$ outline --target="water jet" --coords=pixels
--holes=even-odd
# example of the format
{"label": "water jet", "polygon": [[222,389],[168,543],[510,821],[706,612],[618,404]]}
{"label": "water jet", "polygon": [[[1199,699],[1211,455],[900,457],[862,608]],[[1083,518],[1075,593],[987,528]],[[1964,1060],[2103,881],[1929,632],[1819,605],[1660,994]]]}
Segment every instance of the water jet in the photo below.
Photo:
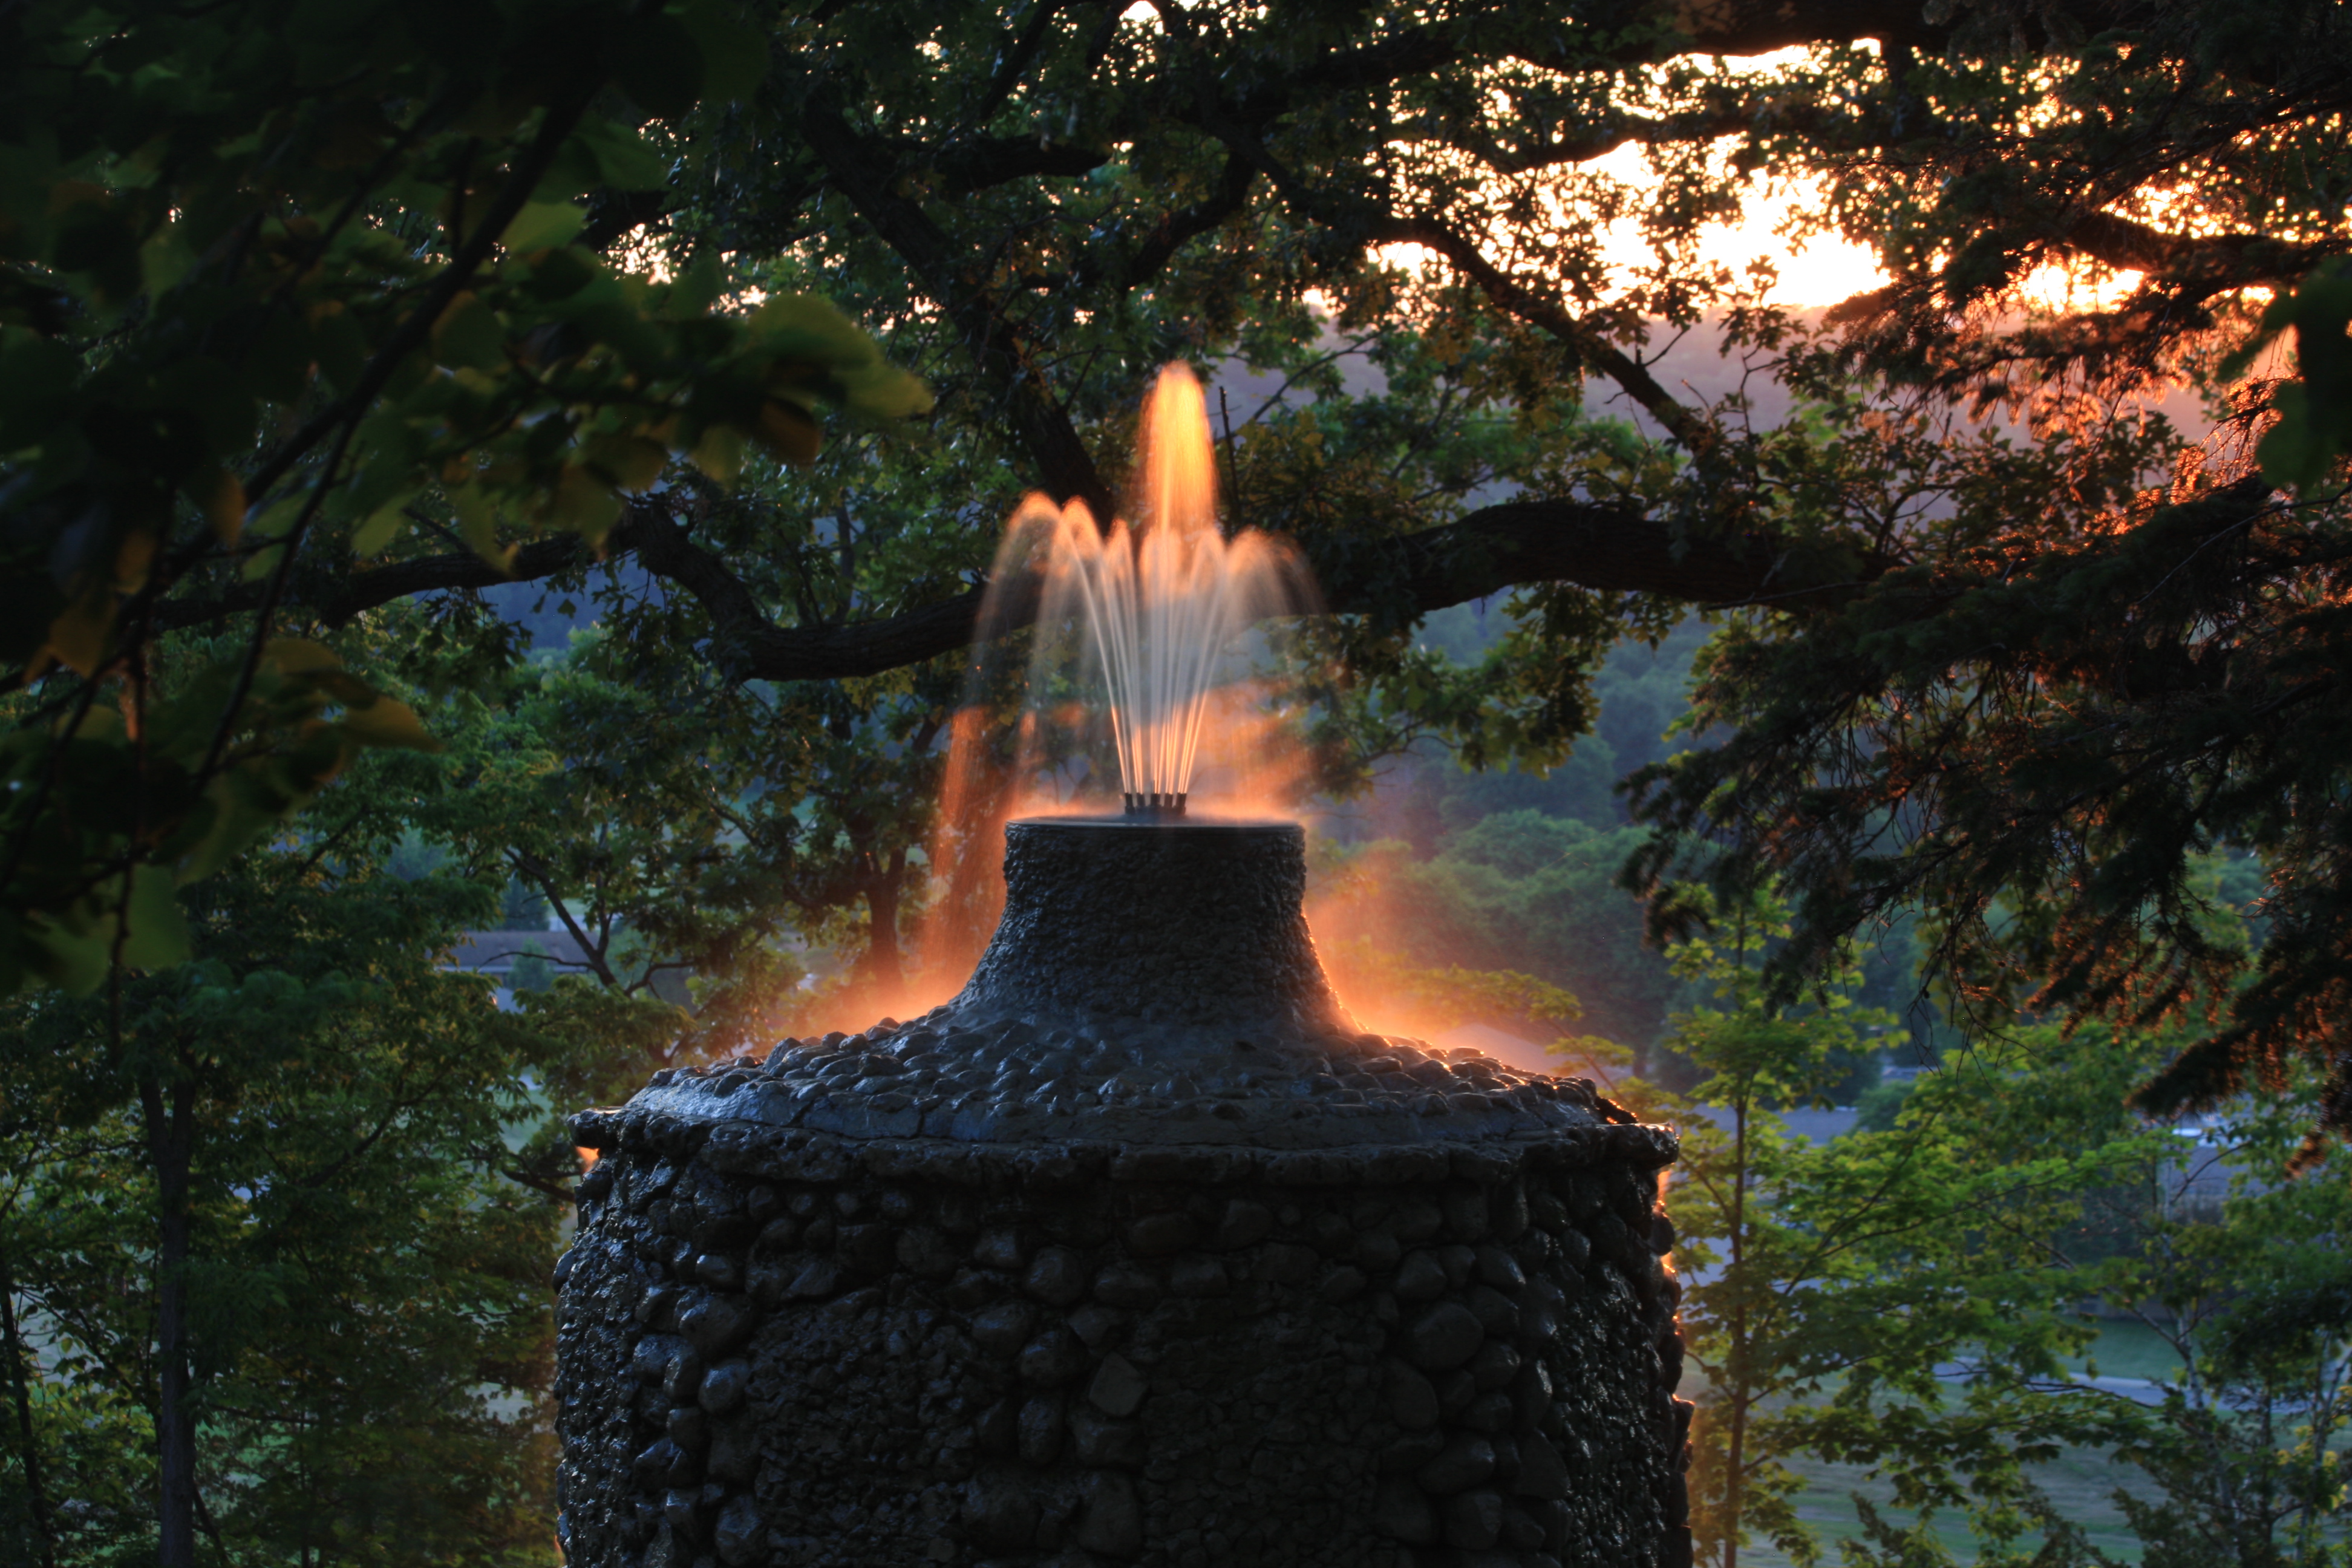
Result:
{"label": "water jet", "polygon": [[[580,1236],[558,1268],[562,1533],[571,1562],[605,1568],[780,1568],[785,1564],[1334,1568],[1683,1568],[1689,1562],[1681,1356],[1658,1174],[1675,1153],[1671,1131],[1639,1124],[1582,1080],[1519,1075],[1486,1058],[1359,1030],[1325,978],[1304,920],[1305,838],[1297,823],[1203,815],[1187,802],[1215,648],[1269,601],[1255,568],[1276,547],[1216,535],[1202,468],[1149,463],[1142,531],[1053,510],[1062,586],[1093,639],[1118,745],[1119,809],[1009,823],[1003,917],[960,995],[919,1019],[781,1045],[764,1060],[659,1074],[624,1107],[582,1112],[574,1135],[602,1155],[580,1185]],[[1155,399],[1155,447],[1207,431],[1188,378]]]}

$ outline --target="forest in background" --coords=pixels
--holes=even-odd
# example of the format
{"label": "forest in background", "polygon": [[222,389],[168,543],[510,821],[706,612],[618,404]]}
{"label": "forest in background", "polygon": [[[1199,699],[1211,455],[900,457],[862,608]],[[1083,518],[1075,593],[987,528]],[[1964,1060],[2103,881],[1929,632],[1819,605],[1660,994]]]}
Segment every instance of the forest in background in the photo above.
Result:
{"label": "forest in background", "polygon": [[[0,1542],[42,1564],[544,1563],[550,1556],[549,1279],[579,1168],[561,1112],[938,984],[985,929],[995,819],[1024,792],[1019,649],[1040,634],[1034,575],[993,555],[1001,522],[1033,490],[1107,518],[1123,505],[1140,387],[1174,358],[1288,389],[1219,420],[1225,521],[1286,536],[1316,572],[1326,612],[1265,635],[1301,795],[1371,803],[1325,839],[1329,957],[1372,997],[1552,1030],[1628,1103],[1685,1131],[1674,1207],[1695,1519],[1706,1562],[1822,1551],[1799,1484],[1832,1465],[1875,1478],[1839,1554],[1854,1563],[2321,1567],[2342,1558],[2352,1067],[2352,467],[2351,15],[2331,2],[1450,0],[1396,5],[824,0],[230,0],[198,7],[26,0],[0,7]],[[574,965],[509,1008],[441,959],[458,932],[556,920]],[[1847,1099],[1925,989],[1937,1064],[1831,1143],[1794,1137],[1790,1109]],[[1683,700],[1701,743],[1662,756],[1637,688],[1703,612],[1714,635]],[[2053,1498],[2047,1460],[2089,1452],[2136,1479],[2096,1538]],[[1809,238],[1865,263],[1835,310],[1798,309],[1781,286]],[[480,591],[529,594],[595,626],[550,660]],[[2093,1369],[2116,1313],[2167,1347],[2158,1376]]]}

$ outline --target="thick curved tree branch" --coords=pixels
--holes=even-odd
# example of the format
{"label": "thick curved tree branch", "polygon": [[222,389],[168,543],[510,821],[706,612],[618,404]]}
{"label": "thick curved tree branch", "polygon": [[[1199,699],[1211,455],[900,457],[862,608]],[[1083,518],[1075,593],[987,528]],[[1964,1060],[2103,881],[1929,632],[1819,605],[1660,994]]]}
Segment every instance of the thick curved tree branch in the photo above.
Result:
{"label": "thick curved tree branch", "polygon": [[2205,236],[2169,234],[2136,221],[2103,212],[2082,219],[2054,241],[2057,245],[2120,269],[2134,269],[2200,289],[2204,294],[2236,288],[2291,284],[2306,275],[2323,258],[2343,253],[2343,244],[2297,244],[2258,234],[2242,233]]}
{"label": "thick curved tree branch", "polygon": [[[491,587],[510,582],[540,580],[587,563],[591,552],[577,535],[566,535],[533,541],[520,547],[510,572],[504,572],[471,551],[419,558],[351,573],[326,594],[307,594],[298,583],[289,599],[328,625],[342,625],[368,609],[419,594]],[[167,598],[156,605],[152,623],[158,631],[176,631],[215,623],[259,608],[265,589],[260,583],[242,583],[217,595]]]}
{"label": "thick curved tree branch", "polygon": [[[1327,612],[1421,614],[1531,584],[1561,582],[1603,591],[1654,594],[1702,604],[1832,602],[1885,567],[1870,563],[1857,572],[1824,571],[1819,563],[1800,563],[1759,540],[1692,543],[1670,525],[1604,505],[1575,500],[1529,500],[1485,507],[1453,524],[1327,552],[1319,582]],[[934,658],[1031,625],[1039,604],[1033,579],[1000,584],[995,604],[982,588],[899,616],[829,626],[783,628],[766,619],[752,595],[718,557],[691,542],[684,528],[653,507],[641,507],[624,525],[642,563],[692,594],[713,621],[713,657],[734,679],[817,680],[868,676]]]}
{"label": "thick curved tree branch", "polygon": [[908,153],[919,164],[927,161],[940,180],[939,194],[952,199],[1015,182],[1041,177],[1083,177],[1112,161],[1112,153],[1087,145],[1035,137],[989,136],[956,139],[930,152],[910,146]]}
{"label": "thick curved tree branch", "polygon": [[1671,120],[1620,113],[1601,121],[1541,132],[1514,145],[1483,131],[1459,138],[1457,145],[1499,174],[1516,175],[1568,163],[1581,163],[1601,159],[1629,144],[1658,145],[1666,143],[1708,142],[1747,130],[1766,111],[1746,106],[1723,110],[1704,117]]}
{"label": "thick curved tree branch", "polygon": [[1117,282],[1122,291],[1131,291],[1150,282],[1187,242],[1217,227],[1245,206],[1256,172],[1249,160],[1237,152],[1229,155],[1211,193],[1196,203],[1164,216],[1117,268]]}
{"label": "thick curved tree branch", "polygon": [[[1751,56],[1805,45],[1850,43],[1865,38],[1927,52],[1940,52],[1972,24],[2005,47],[2016,40],[2038,48],[2054,31],[2052,21],[2062,21],[2066,31],[2085,37],[2123,23],[2137,7],[2130,0],[2062,0],[2050,5],[2001,13],[1997,34],[1968,8],[1926,6],[1910,0],[1645,0],[1626,8],[1622,22],[1630,27],[1662,26],[1675,35],[1672,46],[1652,46],[1654,52]],[[1944,11],[1947,20],[1928,21],[1929,10]]]}
{"label": "thick curved tree branch", "polygon": [[[1674,526],[1608,505],[1567,500],[1511,501],[1477,510],[1452,525],[1322,551],[1319,589],[1328,614],[1422,614],[1526,586],[1561,582],[1600,591],[1651,594],[1704,605],[1832,603],[1885,569],[1883,561],[1847,570],[1790,555],[1759,539],[1704,542],[1687,541]],[[797,681],[866,677],[925,661],[1026,627],[1038,613],[1037,584],[1026,579],[999,584],[993,604],[982,587],[897,616],[825,626],[780,626],[721,557],[699,545],[658,500],[635,500],[604,542],[607,559],[627,554],[695,599],[712,624],[708,657],[731,679]],[[320,618],[335,623],[403,596],[540,579],[585,563],[585,547],[570,536],[526,544],[506,574],[469,552],[427,557],[353,574],[334,596],[308,605]],[[174,629],[209,624],[251,609],[257,590],[242,588],[213,598],[166,601],[158,610]]]}

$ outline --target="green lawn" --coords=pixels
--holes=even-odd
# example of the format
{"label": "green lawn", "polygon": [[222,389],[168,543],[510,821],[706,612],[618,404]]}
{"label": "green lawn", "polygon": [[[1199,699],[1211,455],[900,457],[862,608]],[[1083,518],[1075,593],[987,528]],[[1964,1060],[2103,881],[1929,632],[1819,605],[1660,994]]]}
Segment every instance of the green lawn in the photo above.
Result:
{"label": "green lawn", "polygon": [[[2158,1383],[2168,1382],[2182,1365],[2171,1346],[2151,1329],[2138,1322],[2119,1321],[2104,1323],[2087,1359],[2099,1375],[2144,1379]],[[2074,1363],[2077,1371],[2086,1370],[2084,1360]]]}
{"label": "green lawn", "polygon": [[[2152,1496],[2136,1469],[2115,1462],[2097,1451],[2075,1450],[2032,1472],[2063,1513],[2086,1528],[2093,1544],[2119,1561],[2137,1562],[2140,1552],[2111,1496],[2119,1486]],[[1814,1530],[1829,1563],[1839,1563],[1836,1542],[1862,1538],[1853,1494],[1867,1497],[1891,1522],[1908,1523],[1911,1516],[1893,1505],[1893,1487],[1867,1477],[1864,1467],[1801,1460],[1791,1466],[1807,1482],[1798,1500],[1799,1516]],[[1960,1517],[1937,1517],[1937,1536],[1959,1563],[1971,1562],[1973,1543]],[[1753,1542],[1740,1549],[1741,1568],[1790,1568],[1792,1559],[1764,1543]]]}
{"label": "green lawn", "polygon": [[[2137,1468],[2095,1450],[2070,1450],[2056,1462],[2035,1468],[2034,1477],[2063,1513],[2085,1528],[2094,1545],[2121,1562],[2137,1562],[2141,1552],[2112,1496],[2118,1488],[2153,1498],[2155,1492]],[[1853,1494],[1867,1498],[1889,1521],[1906,1525],[1914,1516],[1894,1505],[1892,1485],[1870,1478],[1866,1467],[1801,1459],[1790,1465],[1807,1483],[1796,1500],[1800,1518],[1814,1530],[1830,1564],[1841,1561],[1835,1542],[1862,1539]],[[2105,1324],[2087,1355],[2073,1363],[2076,1371],[2095,1370],[2098,1375],[2163,1381],[2180,1364],[2168,1345],[2143,1323],[2116,1321]],[[1956,1514],[1936,1519],[1937,1537],[1961,1564],[1973,1561],[1973,1542],[1963,1518]],[[1742,1568],[1790,1568],[1792,1559],[1762,1542],[1752,1542],[1740,1550]]]}

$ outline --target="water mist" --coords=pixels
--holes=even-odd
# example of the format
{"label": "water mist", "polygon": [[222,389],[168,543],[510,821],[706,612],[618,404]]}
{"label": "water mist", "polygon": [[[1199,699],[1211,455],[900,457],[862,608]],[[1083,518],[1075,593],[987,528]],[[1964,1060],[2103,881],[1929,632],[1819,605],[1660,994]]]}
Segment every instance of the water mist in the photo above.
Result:
{"label": "water mist", "polygon": [[1033,692],[1054,691],[1066,676],[1073,637],[1082,644],[1079,686],[1103,694],[1097,712],[1111,727],[1123,804],[1129,815],[1182,816],[1226,656],[1237,635],[1268,618],[1307,613],[1316,607],[1311,580],[1289,542],[1255,531],[1222,532],[1217,516],[1214,451],[1202,389],[1188,368],[1174,363],[1162,371],[1145,406],[1137,521],[1114,517],[1105,528],[1081,500],[1059,507],[1042,495],[1030,496],[1012,521],[998,557],[997,581],[1039,580],[1039,611],[1030,683]]}

